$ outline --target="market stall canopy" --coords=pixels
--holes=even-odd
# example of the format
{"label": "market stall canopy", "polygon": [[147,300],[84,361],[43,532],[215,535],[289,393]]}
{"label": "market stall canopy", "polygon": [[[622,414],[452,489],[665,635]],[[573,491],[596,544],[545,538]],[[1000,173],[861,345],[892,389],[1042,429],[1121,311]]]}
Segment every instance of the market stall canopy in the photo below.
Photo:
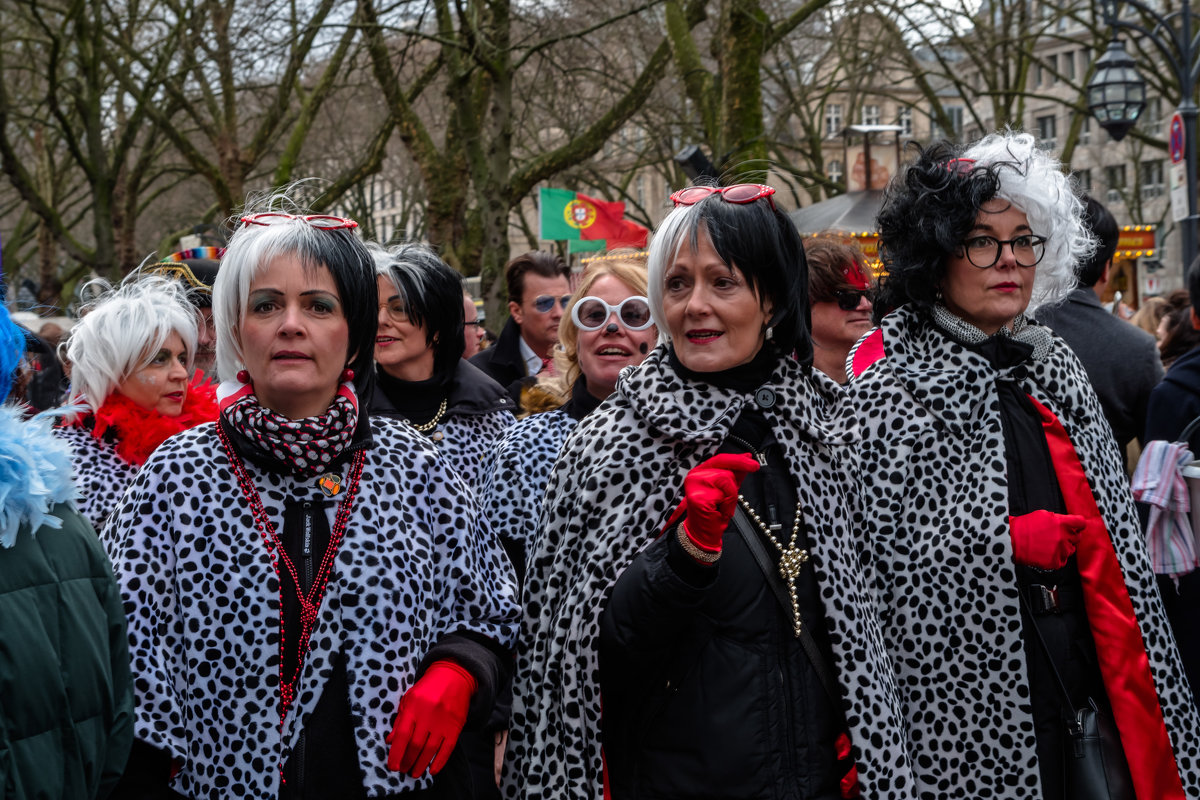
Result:
{"label": "market stall canopy", "polygon": [[883,190],[870,190],[845,193],[824,201],[791,212],[790,217],[802,236],[824,233],[834,233],[860,236],[875,233],[875,218],[880,208],[883,197]]}

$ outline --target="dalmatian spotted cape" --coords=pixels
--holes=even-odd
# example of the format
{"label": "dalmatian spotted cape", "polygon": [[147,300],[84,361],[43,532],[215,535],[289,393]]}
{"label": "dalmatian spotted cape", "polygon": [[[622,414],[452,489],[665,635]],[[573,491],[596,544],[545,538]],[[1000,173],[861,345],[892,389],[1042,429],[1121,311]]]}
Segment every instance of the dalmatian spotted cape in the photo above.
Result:
{"label": "dalmatian spotted cape", "polygon": [[123,460],[117,453],[115,444],[98,440],[86,426],[69,425],[52,428],[53,435],[67,442],[73,453],[72,463],[75,482],[79,491],[78,510],[91,523],[98,533],[103,533],[110,516],[116,508],[123,494],[138,473],[139,467]]}
{"label": "dalmatian spotted cape", "polygon": [[[511,647],[519,615],[512,570],[463,484],[427,440],[407,426],[372,418],[372,445],[367,451],[359,491],[322,603],[292,710],[279,730],[279,581],[212,423],[168,439],[153,455],[130,488],[105,538],[126,606],[136,691],[136,736],[183,762],[174,788],[192,798],[277,798],[281,770],[331,673],[336,652],[344,651],[358,756],[368,797],[392,794],[430,784],[386,769],[388,735],[402,694],[413,684],[420,659],[443,635],[464,629],[486,635]],[[324,500],[314,481],[265,470],[246,459],[245,465],[277,530],[282,530],[285,500]],[[342,465],[343,481],[351,465]]]}
{"label": "dalmatian spotted cape", "polygon": [[[655,536],[681,498],[685,473],[715,452],[740,413],[755,396],[684,381],[670,368],[665,344],[652,352],[641,366],[624,370],[614,395],[582,421],[569,436],[550,478],[539,537],[531,554],[525,594],[525,623],[519,646],[505,791],[509,798],[598,798],[602,796],[598,638],[603,600],[620,574]],[[897,696],[863,575],[850,548],[849,515],[855,501],[843,462],[857,435],[852,411],[840,389],[823,376],[811,375],[791,359],[780,359],[770,381],[775,403],[763,410],[785,452],[812,535],[812,555],[829,624],[835,664],[865,797],[907,797],[911,770],[901,738]]]}
{"label": "dalmatian spotted cape", "polygon": [[[932,325],[925,313],[904,307],[885,318],[881,328],[884,355],[851,381],[850,394],[864,421],[864,443],[854,451],[865,504],[855,528],[864,538],[864,561],[876,587],[884,636],[896,668],[918,788],[922,797],[1012,798],[1041,796],[1009,525],[1005,454],[995,370],[981,357],[961,346]],[[1148,653],[1152,674],[1187,796],[1200,799],[1200,725],[1158,595],[1119,453],[1083,367],[1061,338],[1054,335],[1048,356],[1012,369],[1026,371],[1023,389],[1057,416],[1072,440],[1113,543]],[[861,339],[858,347],[878,346],[877,332]]]}
{"label": "dalmatian spotted cape", "polygon": [[556,409],[527,417],[509,428],[497,445],[494,460],[480,489],[480,506],[497,534],[518,543],[525,554],[532,552],[547,481],[560,449],[577,422],[564,410]]}

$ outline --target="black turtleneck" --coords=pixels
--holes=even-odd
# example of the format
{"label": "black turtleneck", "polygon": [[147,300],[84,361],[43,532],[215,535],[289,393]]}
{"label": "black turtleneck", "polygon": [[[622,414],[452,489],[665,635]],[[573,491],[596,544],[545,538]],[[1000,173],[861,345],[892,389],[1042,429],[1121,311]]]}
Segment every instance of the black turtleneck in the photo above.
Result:
{"label": "black turtleneck", "polygon": [[691,370],[681,363],[672,345],[668,350],[668,357],[671,368],[681,377],[687,381],[705,383],[721,388],[742,392],[752,392],[768,381],[775,368],[779,358],[770,346],[764,345],[752,360],[747,363],[716,372],[699,372]]}
{"label": "black turtleneck", "polygon": [[603,398],[597,398],[588,391],[585,376],[581,375],[572,386],[570,399],[562,406],[562,410],[573,419],[578,422],[593,411],[603,402]]}
{"label": "black turtleneck", "polygon": [[448,398],[451,383],[446,376],[436,375],[424,381],[407,381],[392,376],[381,367],[377,371],[378,388],[382,391],[398,413],[414,425],[425,424],[434,418],[442,402]]}

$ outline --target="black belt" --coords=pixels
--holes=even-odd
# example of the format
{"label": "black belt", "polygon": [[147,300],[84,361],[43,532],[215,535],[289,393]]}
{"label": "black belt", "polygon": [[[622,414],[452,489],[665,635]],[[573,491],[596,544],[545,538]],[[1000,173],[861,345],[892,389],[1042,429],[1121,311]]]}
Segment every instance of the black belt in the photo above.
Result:
{"label": "black belt", "polygon": [[1028,600],[1031,612],[1036,616],[1051,614],[1058,614],[1082,608],[1082,589],[1078,586],[1050,586],[1042,584],[1034,583],[1026,587],[1025,593]]}

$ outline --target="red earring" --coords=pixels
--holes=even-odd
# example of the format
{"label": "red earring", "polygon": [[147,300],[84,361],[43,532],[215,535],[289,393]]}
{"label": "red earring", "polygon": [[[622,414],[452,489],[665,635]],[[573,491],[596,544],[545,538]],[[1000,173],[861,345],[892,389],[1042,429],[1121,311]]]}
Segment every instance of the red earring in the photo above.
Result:
{"label": "red earring", "polygon": [[240,383],[247,384],[251,382],[249,374],[247,370],[243,369],[236,372],[236,378]]}
{"label": "red earring", "polygon": [[340,378],[341,382],[351,382],[354,380],[355,374],[353,370],[349,368],[345,368],[341,373]]}

